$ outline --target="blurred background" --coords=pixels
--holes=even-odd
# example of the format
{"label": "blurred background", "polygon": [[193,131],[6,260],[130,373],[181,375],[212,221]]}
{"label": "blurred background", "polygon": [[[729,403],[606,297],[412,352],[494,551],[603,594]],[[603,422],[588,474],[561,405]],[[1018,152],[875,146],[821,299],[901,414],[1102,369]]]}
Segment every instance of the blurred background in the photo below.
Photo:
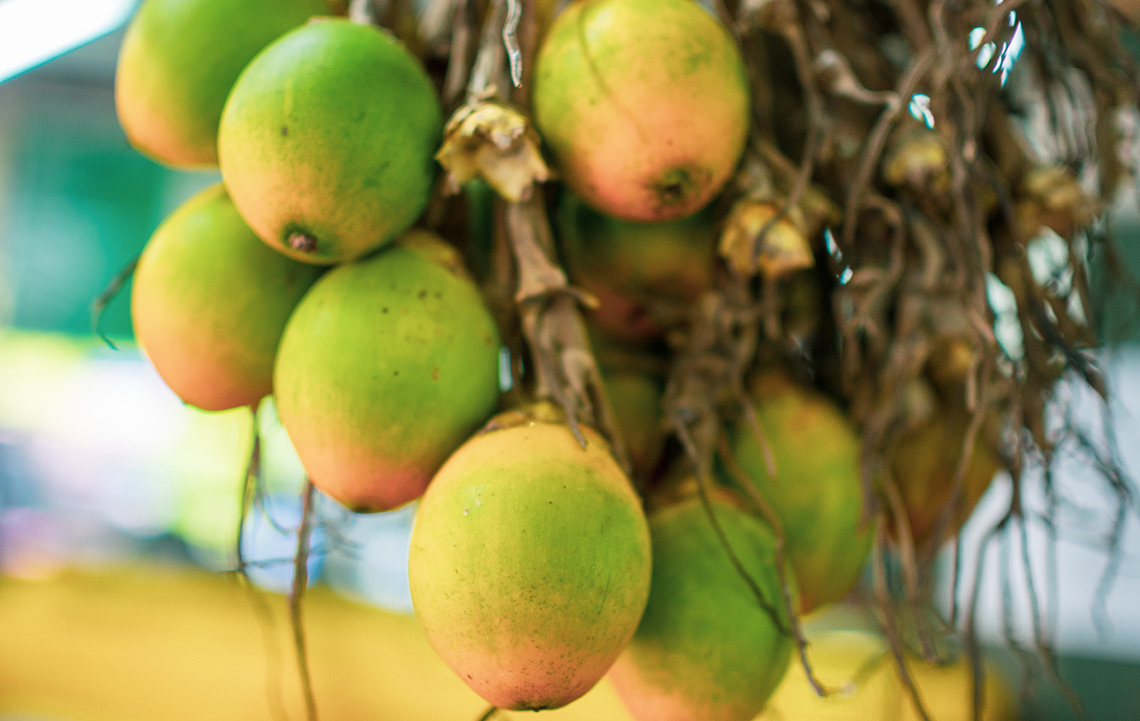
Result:
{"label": "blurred background", "polygon": [[[0,721],[45,721],[302,718],[282,597],[290,582],[302,473],[269,403],[260,410],[268,494],[265,506],[251,512],[244,537],[253,581],[266,593],[251,597],[232,576],[241,484],[253,437],[250,411],[204,413],[181,405],[131,342],[128,284],[102,316],[103,341],[92,330],[91,303],[139,251],[164,216],[218,175],[172,171],[131,150],[115,118],[112,77],[123,27],[137,6],[136,0],[0,0]],[[1045,525],[1032,518],[1025,536],[995,540],[982,562],[979,629],[1015,695],[1022,670],[1005,639],[1033,644],[1031,600],[1025,589],[1022,559],[1027,557],[1050,600],[1041,613],[1057,642],[1061,668],[1094,719],[1140,719],[1140,529],[1134,508],[1118,522],[1114,501],[1080,458],[1063,461],[1056,477],[1064,504],[1051,546]],[[357,518],[322,500],[310,567],[309,633],[318,698],[325,718],[474,719],[483,705],[432,656],[410,614],[405,562],[414,508]],[[1140,474],[1140,339],[1134,331],[1135,304],[1122,297],[1106,304],[1112,345],[1105,355],[1115,393],[1116,431],[1128,471]],[[987,526],[1004,511],[1010,484],[998,482],[964,533],[965,576],[974,577],[972,554]],[[1043,678],[1017,705],[1025,719],[1072,719],[1060,692]],[[1140,219],[1130,196],[1109,214],[1127,262],[1140,275]],[[566,711],[568,718],[624,718],[607,687]],[[1062,393],[1067,405],[1099,436],[1101,412],[1096,399],[1073,386]],[[1122,542],[1115,557],[1105,550],[1105,539],[1119,522]],[[820,622],[831,630],[860,627],[857,619]],[[948,704],[935,718],[957,718]],[[1044,508],[1041,495],[1029,507]]]}

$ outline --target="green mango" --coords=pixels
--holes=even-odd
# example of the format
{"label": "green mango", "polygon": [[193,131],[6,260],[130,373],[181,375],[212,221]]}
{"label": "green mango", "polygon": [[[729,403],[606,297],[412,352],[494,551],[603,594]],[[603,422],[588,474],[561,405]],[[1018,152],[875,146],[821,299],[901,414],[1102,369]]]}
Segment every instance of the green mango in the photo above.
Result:
{"label": "green mango", "polygon": [[564,423],[514,413],[514,421],[500,416],[455,452],[432,481],[419,506],[411,540],[409,576],[413,604],[433,649],[481,697],[500,709],[558,709],[583,695],[602,678],[635,631],[649,593],[651,560],[649,532],[640,500],[599,434],[583,426],[584,449]]}
{"label": "green mango", "polygon": [[242,215],[263,240],[287,255],[314,264],[330,264],[351,261],[383,246],[408,229],[423,212],[431,194],[435,170],[434,156],[442,134],[442,113],[434,87],[419,60],[382,29],[341,19],[329,19],[304,25],[278,39],[252,61],[237,80],[223,111],[218,140],[221,175]]}
{"label": "green mango", "polygon": [[699,498],[691,495],[677,502],[657,508],[649,516],[653,558],[652,584],[648,604],[634,637],[608,674],[619,696],[636,721],[751,721],[762,709],[789,667],[795,647],[775,565],[776,537],[761,521],[748,515],[721,493],[711,498],[713,512],[735,556],[756,585],[771,612],[765,610],[731,560]]}
{"label": "green mango", "polygon": [[[731,433],[731,449],[736,462],[781,521],[788,558],[800,588],[802,613],[841,599],[857,584],[871,552],[873,527],[860,528],[864,497],[859,472],[860,441],[855,429],[834,403],[814,390],[797,384],[780,372],[765,372],[754,378],[750,388],[757,419],[772,453],[777,477],[773,478],[768,472],[764,457],[750,426],[741,420]],[[722,465],[723,479],[729,486],[738,486],[736,477]]]}
{"label": "green mango", "polygon": [[290,319],[281,341],[274,373],[275,396],[280,419],[314,485],[350,509],[361,511],[390,510],[419,497],[440,464],[494,411],[499,395],[499,335],[493,320],[454,249],[426,231],[413,231],[382,253],[332,269],[309,291]]}
{"label": "green mango", "polygon": [[294,261],[272,251],[247,227],[220,184],[202,191],[178,208],[160,225],[142,252],[132,281],[131,314],[137,341],[164,381],[186,403],[207,410],[222,410],[252,404],[271,392],[275,353],[290,313],[324,269]]}

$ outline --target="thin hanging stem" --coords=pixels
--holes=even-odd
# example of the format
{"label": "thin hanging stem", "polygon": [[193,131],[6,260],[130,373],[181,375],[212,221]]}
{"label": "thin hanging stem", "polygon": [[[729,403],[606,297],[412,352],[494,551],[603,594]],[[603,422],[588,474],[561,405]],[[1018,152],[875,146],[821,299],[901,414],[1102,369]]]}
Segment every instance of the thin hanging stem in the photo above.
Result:
{"label": "thin hanging stem", "polygon": [[302,492],[302,515],[297,534],[297,545],[294,560],[294,574],[289,597],[290,616],[299,671],[306,708],[308,721],[317,721],[317,712],[306,648],[306,641],[303,627],[302,608],[303,598],[308,585],[308,563],[313,526],[315,489],[310,479],[306,478]]}
{"label": "thin hanging stem", "polygon": [[101,319],[107,307],[119,294],[125,285],[132,277],[137,267],[140,256],[135,256],[116,274],[101,293],[92,301],[90,309],[91,317],[91,329],[111,350],[118,350],[118,348],[100,328]]}
{"label": "thin hanging stem", "polygon": [[499,709],[493,705],[488,707],[484,713],[479,717],[477,721],[489,721],[499,713]]}

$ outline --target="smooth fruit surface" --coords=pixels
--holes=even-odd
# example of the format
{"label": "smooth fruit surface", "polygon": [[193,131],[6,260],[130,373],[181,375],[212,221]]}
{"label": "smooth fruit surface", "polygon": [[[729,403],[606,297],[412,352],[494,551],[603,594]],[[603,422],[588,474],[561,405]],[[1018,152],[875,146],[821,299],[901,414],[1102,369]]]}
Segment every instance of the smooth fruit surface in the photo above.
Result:
{"label": "smooth fruit surface", "polygon": [[732,36],[697,3],[686,0],[576,0],[556,18],[536,57],[533,93],[534,123],[550,148],[566,186],[597,209],[628,220],[659,221],[684,217],[702,209],[725,184],[742,154],[749,126],[749,87],[742,58]]}
{"label": "smooth fruit surface", "polygon": [[133,278],[131,313],[136,338],[164,381],[185,402],[206,410],[220,410],[252,404],[272,391],[274,355],[291,311],[320,274],[321,269],[288,259],[266,247],[243,222],[221,185],[215,185],[190,199],[167,218],[156,231],[142,253]]}
{"label": "smooth fruit surface", "polygon": [[327,11],[325,3],[320,0],[146,0],[128,27],[119,54],[115,83],[115,98],[119,120],[131,144],[141,152],[159,161],[178,166],[216,165],[218,127],[224,103],[240,72],[256,54],[280,35]]}
{"label": "smooth fruit surface", "polygon": [[318,488],[354,510],[388,510],[418,497],[438,467],[494,409],[498,396],[499,334],[475,286],[463,271],[457,252],[429,233],[413,231],[383,253],[330,270],[300,302],[283,335],[274,374],[275,394],[280,418],[305,468]]}
{"label": "smooth fruit surface", "polygon": [[426,206],[434,176],[434,160],[442,129],[441,111],[433,86],[418,59],[381,29],[335,18],[302,26],[278,39],[255,58],[238,78],[223,112],[219,134],[219,158],[223,179],[242,215],[263,240],[283,252],[306,262],[329,264],[351,260],[383,246],[412,225]]}
{"label": "smooth fruit surface", "polygon": [[704,212],[678,220],[648,223],[625,221],[597,212],[571,193],[563,193],[557,217],[561,254],[571,279],[599,299],[599,307],[589,314],[591,321],[611,337],[631,341],[647,340],[661,335],[663,328],[648,307],[652,303],[686,307],[712,286],[714,271],[714,251],[718,233],[712,213]]}
{"label": "smooth fruit surface", "polygon": [[[757,418],[773,456],[776,478],[770,476],[760,447],[748,423],[740,422],[732,433],[731,450],[736,462],[780,519],[784,531],[787,554],[799,585],[803,612],[840,599],[856,585],[870,552],[873,539],[871,528],[859,530],[863,505],[862,486],[859,474],[859,437],[837,406],[822,395],[795,383],[781,373],[769,372],[754,379],[751,390]],[[733,474],[725,472],[724,480],[731,485],[739,485]]]}
{"label": "smooth fruit surface", "polygon": [[411,541],[409,576],[415,610],[436,653],[479,695],[501,709],[556,709],[582,696],[601,679],[635,631],[648,597],[651,565],[649,531],[640,501],[599,435],[583,428],[588,445],[583,450],[564,423],[532,421],[484,432],[468,441],[439,470],[420,503]]}
{"label": "smooth fruit surface", "polygon": [[633,717],[639,721],[748,721],[757,715],[786,672],[794,647],[787,620],[782,610],[781,589],[775,565],[776,538],[766,526],[729,503],[714,497],[712,508],[734,554],[757,585],[775,617],[763,609],[747,583],[734,566],[699,499],[691,498],[656,510],[649,516],[653,554],[652,584],[649,601],[636,634],[609,674],[616,690]]}

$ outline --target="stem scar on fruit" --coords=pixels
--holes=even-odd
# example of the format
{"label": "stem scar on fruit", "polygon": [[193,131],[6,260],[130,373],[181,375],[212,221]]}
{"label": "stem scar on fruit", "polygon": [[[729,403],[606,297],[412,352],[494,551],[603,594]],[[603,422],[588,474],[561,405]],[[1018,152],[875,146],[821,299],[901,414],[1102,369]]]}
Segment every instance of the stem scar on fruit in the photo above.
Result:
{"label": "stem scar on fruit", "polygon": [[303,231],[294,231],[287,236],[287,243],[290,248],[305,253],[315,253],[317,249],[317,239],[312,235]]}

